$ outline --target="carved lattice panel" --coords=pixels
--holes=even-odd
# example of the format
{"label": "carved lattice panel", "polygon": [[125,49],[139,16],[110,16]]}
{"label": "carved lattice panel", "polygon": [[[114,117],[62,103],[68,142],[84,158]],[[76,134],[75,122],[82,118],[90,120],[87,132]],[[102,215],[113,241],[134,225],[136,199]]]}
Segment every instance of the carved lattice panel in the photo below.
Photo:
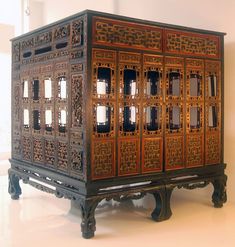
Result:
{"label": "carved lattice panel", "polygon": [[71,89],[72,109],[72,127],[81,127],[81,126],[83,122],[83,118],[82,109],[83,109],[82,104],[83,104],[82,99],[83,79],[83,75],[79,74],[75,75],[72,75],[71,82]]}
{"label": "carved lattice panel", "polygon": [[20,127],[20,123],[12,123],[13,132],[12,133],[12,156],[15,158],[21,158],[21,148],[22,150],[21,143],[21,139],[20,134],[21,136]]}
{"label": "carved lattice panel", "polygon": [[199,34],[193,33],[179,32],[171,30],[167,30],[165,33],[165,51],[170,53],[183,54],[193,55],[206,56],[210,57],[219,58],[220,56],[220,41],[218,36],[208,35]]}
{"label": "carved lattice panel", "polygon": [[72,34],[71,41],[73,47],[75,47],[83,45],[83,40],[84,34],[83,34],[84,21],[82,19],[78,19],[78,20],[73,21],[71,26],[72,30]]}
{"label": "carved lattice panel", "polygon": [[68,143],[60,142],[59,141],[57,145],[58,155],[58,161],[57,168],[60,170],[67,171],[68,167]]}
{"label": "carved lattice panel", "polygon": [[27,161],[31,161],[32,157],[31,148],[32,147],[31,138],[29,137],[23,136],[22,139],[22,158]]}
{"label": "carved lattice panel", "polygon": [[53,35],[54,41],[55,41],[68,38],[70,35],[70,24],[65,24],[67,25],[64,25],[57,27],[53,30]]}
{"label": "carved lattice panel", "polygon": [[12,46],[12,60],[15,64],[15,62],[19,62],[20,60],[20,43],[13,43]]}
{"label": "carved lattice panel", "polygon": [[162,51],[162,30],[153,26],[132,23],[130,22],[113,20],[105,18],[93,17],[93,44],[101,44],[111,46],[120,47],[124,47],[136,49],[147,50]]}
{"label": "carved lattice panel", "polygon": [[115,173],[115,160],[114,151],[115,145],[113,140],[106,140],[108,139],[100,141],[95,141],[93,142],[92,151],[93,156],[92,157],[92,179],[97,179],[113,177]]}
{"label": "carved lattice panel", "polygon": [[168,170],[179,169],[184,167],[184,137],[182,136],[173,136],[169,137],[166,137],[165,150],[165,159],[166,169]]}
{"label": "carved lattice panel", "polygon": [[55,166],[56,149],[56,145],[55,141],[51,140],[48,139],[48,141],[46,138],[45,143],[45,161],[46,165]]}
{"label": "carved lattice panel", "polygon": [[83,153],[82,151],[75,148],[72,148],[71,146],[71,165],[70,170],[71,168],[71,173],[80,174],[84,173],[83,172]]}
{"label": "carved lattice panel", "polygon": [[202,166],[204,162],[204,144],[203,146],[204,140],[204,135],[198,134],[200,135],[195,134],[197,135],[189,135],[187,136],[186,147],[186,165],[187,167]]}
{"label": "carved lattice panel", "polygon": [[162,158],[163,154],[162,143],[162,139],[160,138],[145,138],[143,141],[143,146],[142,151],[143,155],[142,162],[142,173],[151,172],[161,171],[162,169]]}
{"label": "carved lattice panel", "polygon": [[43,154],[43,141],[39,139],[34,138],[33,141],[33,161],[35,162],[42,163],[44,161]]}
{"label": "carved lattice panel", "polygon": [[210,133],[212,134],[207,133],[206,136],[206,146],[205,150],[206,150],[205,158],[205,162],[207,165],[214,164],[219,164],[221,160],[221,147],[220,136],[220,132],[215,132],[217,133]]}
{"label": "carved lattice panel", "polygon": [[138,174],[139,172],[139,152],[140,154],[139,145],[139,140],[137,139],[120,139],[118,143],[118,148],[119,150],[118,155],[119,159],[118,164],[119,170],[118,172],[119,176],[127,175]]}

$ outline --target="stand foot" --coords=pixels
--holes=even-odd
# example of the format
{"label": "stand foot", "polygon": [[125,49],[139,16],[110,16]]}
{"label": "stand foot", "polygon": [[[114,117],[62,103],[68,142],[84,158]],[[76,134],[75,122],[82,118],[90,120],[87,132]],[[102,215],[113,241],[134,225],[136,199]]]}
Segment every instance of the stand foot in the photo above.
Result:
{"label": "stand foot", "polygon": [[173,188],[165,186],[165,187],[153,193],[153,195],[155,199],[156,204],[156,208],[154,210],[151,215],[153,220],[157,221],[158,222],[169,219],[171,217],[172,213],[170,206],[170,200],[173,189]]}
{"label": "stand foot", "polygon": [[22,193],[21,190],[19,183],[19,179],[13,172],[12,173],[10,168],[8,172],[9,174],[9,182],[8,193],[11,195],[11,199],[15,200],[19,199],[19,197],[21,194]]}
{"label": "stand foot", "polygon": [[223,202],[224,204],[227,200],[226,188],[227,176],[225,175],[224,174],[221,178],[217,179],[215,179],[212,183],[214,187],[214,191],[212,197],[212,202],[214,203],[214,207],[216,208],[220,208],[223,207]]}
{"label": "stand foot", "polygon": [[83,199],[80,203],[80,205],[82,217],[81,229],[83,238],[88,239],[94,237],[94,233],[96,229],[95,210],[99,202],[100,201],[89,199]]}

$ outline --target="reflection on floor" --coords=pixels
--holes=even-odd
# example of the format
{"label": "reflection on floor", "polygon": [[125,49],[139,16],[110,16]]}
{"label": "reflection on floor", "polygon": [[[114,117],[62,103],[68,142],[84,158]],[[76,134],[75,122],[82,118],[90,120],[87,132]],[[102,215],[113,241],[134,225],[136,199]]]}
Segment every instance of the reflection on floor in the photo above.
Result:
{"label": "reflection on floor", "polygon": [[159,223],[152,221],[150,217],[154,204],[152,197],[147,195],[143,200],[134,201],[129,201],[120,204],[112,201],[107,202],[105,201],[97,207],[96,214],[97,229],[95,238],[88,240],[82,239],[80,231],[80,212],[74,208],[70,211],[70,201],[63,199],[58,199],[55,197],[37,190],[28,185],[21,184],[23,193],[20,200],[16,201],[12,201],[7,192],[8,184],[6,172],[9,165],[7,161],[0,161],[0,246],[3,247],[59,247],[96,246],[111,247],[120,246],[163,247],[192,247],[196,246],[205,247],[231,247],[235,246],[235,205],[229,202],[221,209],[213,209],[210,198],[212,188],[191,191],[181,190],[174,191],[171,203],[173,214],[170,220]]}

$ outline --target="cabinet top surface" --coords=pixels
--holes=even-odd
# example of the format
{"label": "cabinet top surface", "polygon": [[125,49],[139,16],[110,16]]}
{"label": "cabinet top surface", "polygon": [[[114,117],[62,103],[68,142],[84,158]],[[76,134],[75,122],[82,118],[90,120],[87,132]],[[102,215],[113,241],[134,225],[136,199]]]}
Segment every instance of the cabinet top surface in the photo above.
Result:
{"label": "cabinet top surface", "polygon": [[70,21],[83,15],[94,16],[104,17],[109,18],[116,20],[126,21],[136,23],[154,26],[156,27],[180,30],[199,33],[206,34],[210,34],[223,36],[227,33],[208,30],[194,28],[182,26],[163,23],[135,18],[118,15],[111,14],[102,12],[99,12],[91,10],[85,10],[83,11],[78,13],[62,19],[52,23],[39,28],[24,34],[14,38],[11,41],[19,40],[33,34],[42,32],[57,25]]}

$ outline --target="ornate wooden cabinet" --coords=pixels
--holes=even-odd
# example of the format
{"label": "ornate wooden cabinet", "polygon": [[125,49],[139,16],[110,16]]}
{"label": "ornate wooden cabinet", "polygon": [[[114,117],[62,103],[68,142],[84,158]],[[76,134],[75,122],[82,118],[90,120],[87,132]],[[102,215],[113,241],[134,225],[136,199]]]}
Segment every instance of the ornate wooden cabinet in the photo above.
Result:
{"label": "ornate wooden cabinet", "polygon": [[18,199],[21,193],[19,179],[39,189],[74,201],[82,207],[82,229],[83,237],[90,238],[94,236],[95,226],[94,212],[99,202],[104,199],[124,200],[141,198],[147,193],[152,193],[156,201],[156,206],[151,217],[157,221],[167,220],[171,215],[170,202],[171,193],[174,187],[191,189],[205,186],[212,182],[214,189],[212,200],[215,207],[221,207],[226,200],[226,177],[224,173],[223,150],[223,47],[224,33],[213,32],[157,23],[90,11],[83,12],[16,38],[12,40],[12,150],[11,167],[9,171],[9,189],[12,199]]}

